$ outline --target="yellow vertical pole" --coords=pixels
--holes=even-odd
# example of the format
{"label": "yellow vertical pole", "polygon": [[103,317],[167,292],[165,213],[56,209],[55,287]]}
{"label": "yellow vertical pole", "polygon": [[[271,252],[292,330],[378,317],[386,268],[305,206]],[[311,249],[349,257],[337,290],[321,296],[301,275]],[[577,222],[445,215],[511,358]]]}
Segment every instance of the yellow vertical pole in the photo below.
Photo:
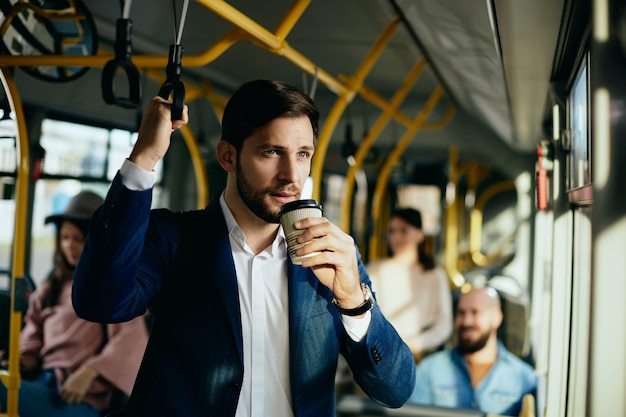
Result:
{"label": "yellow vertical pole", "polygon": [[16,305],[16,288],[24,288],[24,272],[26,236],[28,193],[30,168],[28,139],[22,104],[15,84],[8,69],[2,67],[2,83],[11,108],[15,114],[17,125],[16,150],[18,160],[16,182],[16,197],[15,224],[13,246],[13,255],[11,272],[11,304],[8,371],[0,371],[0,379],[7,388],[7,417],[18,417],[18,392],[21,381],[19,371],[19,339],[22,322],[22,312]]}

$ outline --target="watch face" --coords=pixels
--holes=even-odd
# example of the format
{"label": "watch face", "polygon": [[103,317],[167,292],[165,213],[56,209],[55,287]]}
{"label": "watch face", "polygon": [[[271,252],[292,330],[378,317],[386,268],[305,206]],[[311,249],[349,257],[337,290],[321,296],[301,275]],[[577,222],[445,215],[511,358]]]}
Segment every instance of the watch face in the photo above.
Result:
{"label": "watch face", "polygon": [[370,287],[365,284],[363,284],[363,289],[365,297],[366,300],[371,299],[373,302],[373,297],[371,292]]}

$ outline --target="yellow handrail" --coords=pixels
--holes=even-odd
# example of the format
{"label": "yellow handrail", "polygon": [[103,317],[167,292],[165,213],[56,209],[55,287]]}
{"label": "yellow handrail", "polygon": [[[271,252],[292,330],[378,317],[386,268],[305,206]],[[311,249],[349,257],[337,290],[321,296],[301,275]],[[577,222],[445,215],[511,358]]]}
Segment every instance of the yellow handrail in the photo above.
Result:
{"label": "yellow handrail", "polygon": [[[421,111],[417,115],[411,127],[404,134],[387,159],[379,174],[372,200],[372,210],[371,217],[374,223],[374,231],[384,230],[381,226],[383,220],[380,214],[387,188],[389,176],[393,167],[422,126],[426,119],[434,109],[444,93],[444,87],[438,86],[431,94]],[[370,239],[369,255],[368,259],[369,261],[377,259],[381,254],[379,250],[379,237],[378,233],[373,233]]]}
{"label": "yellow handrail", "polygon": [[319,138],[314,159],[313,161],[311,175],[313,179],[313,198],[318,200],[320,199],[322,175],[326,152],[333,132],[344,110],[354,97],[355,93],[360,90],[366,77],[382,54],[385,48],[391,40],[400,23],[399,17],[397,17],[389,23],[368,54],[361,65],[353,76],[349,78],[348,87],[342,91],[330,112]]}
{"label": "yellow handrail", "polygon": [[201,154],[195,137],[188,125],[184,125],[180,130],[190,153],[193,167],[195,173],[197,197],[197,208],[200,209],[205,207],[208,202],[208,178],[205,166],[203,163]]}
{"label": "yellow handrail", "polygon": [[0,371],[0,380],[7,388],[7,413],[0,416],[18,417],[18,392],[21,382],[19,370],[20,357],[19,348],[19,341],[22,323],[22,313],[15,307],[16,297],[16,288],[24,288],[23,284],[24,274],[27,216],[27,212],[25,208],[28,203],[29,177],[30,169],[28,139],[25,120],[22,106],[18,92],[9,70],[3,67],[1,71],[2,75],[2,83],[11,108],[15,114],[17,123],[16,150],[18,162],[16,179],[15,216],[15,221],[13,247],[13,255],[11,273],[11,302],[9,348],[9,358],[8,371]]}
{"label": "yellow handrail", "polygon": [[422,72],[426,64],[426,60],[423,56],[407,75],[401,86],[394,95],[389,106],[381,114],[359,146],[354,156],[354,164],[349,167],[346,176],[344,196],[341,206],[341,220],[340,225],[345,232],[349,232],[350,219],[350,215],[352,208],[352,194],[354,190],[354,183],[356,172],[361,169],[363,163],[371,147],[399,107]]}
{"label": "yellow handrail", "polygon": [[493,259],[489,256],[482,253],[482,231],[483,209],[487,202],[495,195],[501,192],[511,190],[515,190],[515,181],[505,181],[492,185],[483,192],[481,194],[470,214],[470,226],[469,249],[471,259],[477,266],[484,266]]}

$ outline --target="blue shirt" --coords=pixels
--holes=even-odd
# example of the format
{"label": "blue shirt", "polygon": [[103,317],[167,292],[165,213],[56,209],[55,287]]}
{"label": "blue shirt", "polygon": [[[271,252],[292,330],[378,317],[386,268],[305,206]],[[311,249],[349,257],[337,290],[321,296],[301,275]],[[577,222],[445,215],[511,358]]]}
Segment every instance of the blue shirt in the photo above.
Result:
{"label": "blue shirt", "polygon": [[532,367],[509,352],[502,343],[498,341],[498,354],[495,364],[475,389],[471,386],[471,381],[467,365],[463,357],[456,348],[432,354],[421,361],[417,368],[415,389],[408,403],[457,408],[472,408],[488,414],[511,415],[519,415],[524,395],[529,393],[536,394],[537,380]]}

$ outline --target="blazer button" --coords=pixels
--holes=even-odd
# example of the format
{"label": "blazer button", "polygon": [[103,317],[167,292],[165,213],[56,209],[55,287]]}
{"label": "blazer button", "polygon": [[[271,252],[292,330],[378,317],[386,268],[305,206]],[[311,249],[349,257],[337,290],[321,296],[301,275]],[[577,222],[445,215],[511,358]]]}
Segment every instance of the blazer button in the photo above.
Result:
{"label": "blazer button", "polygon": [[236,392],[240,390],[241,384],[238,382],[231,382],[230,384],[229,382],[228,389],[232,392]]}
{"label": "blazer button", "polygon": [[376,363],[380,363],[382,359],[380,354],[376,347],[377,346],[372,346],[371,349],[371,353],[373,358]]}

